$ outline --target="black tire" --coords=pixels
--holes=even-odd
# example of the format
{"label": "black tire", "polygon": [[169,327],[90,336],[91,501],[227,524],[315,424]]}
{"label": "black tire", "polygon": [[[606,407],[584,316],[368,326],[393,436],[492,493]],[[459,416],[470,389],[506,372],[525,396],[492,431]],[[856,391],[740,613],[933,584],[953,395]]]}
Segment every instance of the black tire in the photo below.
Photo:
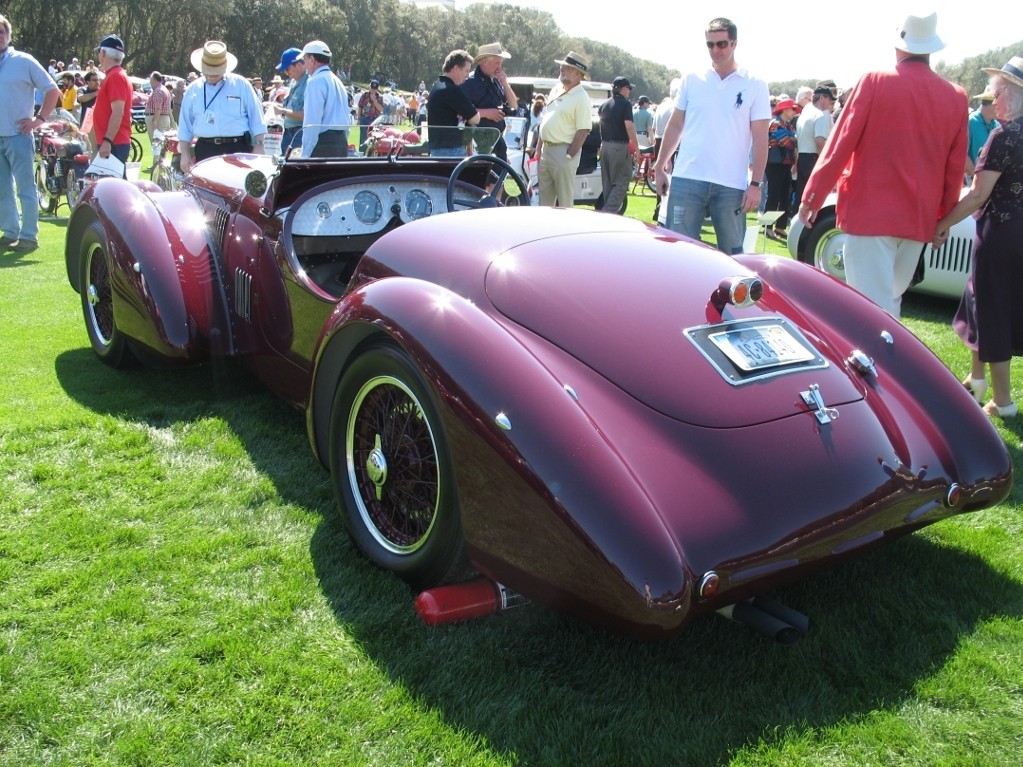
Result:
{"label": "black tire", "polygon": [[79,289],[86,328],[93,350],[102,362],[114,368],[125,367],[134,361],[125,336],[117,327],[114,314],[111,275],[112,264],[103,228],[98,221],[94,221],[84,230],[78,251],[80,274]]}
{"label": "black tire", "polygon": [[802,242],[798,252],[800,261],[812,265],[844,282],[846,278],[844,260],[845,233],[837,227],[835,211],[831,210],[819,215],[811,228],[805,230],[801,238]]}
{"label": "black tire", "polygon": [[142,144],[140,140],[134,136],[131,136],[130,147],[128,162],[141,162],[144,154]]}
{"label": "black tire", "polygon": [[359,550],[374,564],[397,574],[415,588],[424,589],[445,582],[462,567],[462,535],[451,461],[441,419],[426,382],[407,356],[400,350],[387,344],[370,347],[347,368],[337,389],[331,413],[329,463],[339,507],[347,529]]}
{"label": "black tire", "polygon": [[51,215],[55,213],[59,200],[59,195],[50,192],[47,187],[47,171],[45,162],[39,159],[36,163],[36,193],[38,205],[42,213]]}

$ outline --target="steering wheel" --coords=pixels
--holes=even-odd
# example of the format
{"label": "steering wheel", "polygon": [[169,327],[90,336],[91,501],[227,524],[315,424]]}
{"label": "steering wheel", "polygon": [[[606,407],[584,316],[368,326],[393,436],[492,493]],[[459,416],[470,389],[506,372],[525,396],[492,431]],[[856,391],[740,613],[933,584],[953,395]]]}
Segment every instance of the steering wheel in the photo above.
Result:
{"label": "steering wheel", "polygon": [[[493,155],[485,154],[478,154],[467,157],[458,164],[453,171],[447,184],[446,197],[447,208],[449,212],[454,212],[456,205],[466,208],[491,208],[504,206],[499,197],[504,188],[504,182],[510,175],[515,182],[523,199],[528,199],[528,191],[525,184],[509,163]],[[482,197],[477,199],[467,198],[455,198],[455,190],[461,177],[467,169],[475,165],[486,165],[497,177],[490,187],[490,191]]]}

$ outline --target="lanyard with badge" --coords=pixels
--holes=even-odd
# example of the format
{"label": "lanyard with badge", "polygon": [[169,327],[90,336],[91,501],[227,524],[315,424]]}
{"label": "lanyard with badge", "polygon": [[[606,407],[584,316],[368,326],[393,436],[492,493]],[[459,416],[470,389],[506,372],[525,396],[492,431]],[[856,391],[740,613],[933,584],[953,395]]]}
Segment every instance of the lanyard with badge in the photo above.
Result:
{"label": "lanyard with badge", "polygon": [[207,124],[214,125],[216,121],[215,113],[209,110],[211,106],[224,87],[226,80],[222,79],[217,89],[212,96],[207,101],[206,94],[206,89],[207,83],[203,82],[204,115]]}

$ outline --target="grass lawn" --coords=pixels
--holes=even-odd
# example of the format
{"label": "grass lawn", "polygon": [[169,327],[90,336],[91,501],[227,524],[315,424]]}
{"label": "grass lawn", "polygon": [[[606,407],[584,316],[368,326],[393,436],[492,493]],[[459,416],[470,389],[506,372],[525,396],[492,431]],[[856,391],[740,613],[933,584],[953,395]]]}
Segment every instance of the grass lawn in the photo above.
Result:
{"label": "grass lawn", "polygon": [[[0,346],[3,362],[0,434],[0,765],[572,765],[877,765],[1018,766],[1023,758],[1023,524],[1019,489],[999,508],[948,520],[849,564],[783,590],[777,598],[812,617],[810,636],[787,649],[717,617],[698,620],[673,641],[644,644],[614,636],[532,605],[471,624],[428,629],[416,619],[407,587],[358,557],[337,519],[328,478],[307,446],[302,416],[263,391],[240,367],[229,363],[176,371],[110,370],[96,360],[87,342],[78,297],[68,285],[63,263],[64,217],[43,220],[40,250],[27,256],[0,255]],[[910,297],[905,321],[961,376],[969,358],[949,327],[953,303]],[[998,426],[1020,467],[1020,422]],[[649,221],[653,197],[630,197],[629,214]],[[1017,364],[1013,379],[1016,401],[1023,400],[1023,376]]]}

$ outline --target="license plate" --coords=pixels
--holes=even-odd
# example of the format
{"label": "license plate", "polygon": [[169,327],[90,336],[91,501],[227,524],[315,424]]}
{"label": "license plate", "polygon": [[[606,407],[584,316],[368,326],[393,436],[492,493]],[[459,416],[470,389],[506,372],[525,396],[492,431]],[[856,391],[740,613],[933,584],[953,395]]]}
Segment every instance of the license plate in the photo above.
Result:
{"label": "license plate", "polygon": [[814,360],[815,356],[792,336],[785,327],[775,324],[736,328],[724,332],[710,334],[709,338],[737,367],[744,371],[751,371]]}

